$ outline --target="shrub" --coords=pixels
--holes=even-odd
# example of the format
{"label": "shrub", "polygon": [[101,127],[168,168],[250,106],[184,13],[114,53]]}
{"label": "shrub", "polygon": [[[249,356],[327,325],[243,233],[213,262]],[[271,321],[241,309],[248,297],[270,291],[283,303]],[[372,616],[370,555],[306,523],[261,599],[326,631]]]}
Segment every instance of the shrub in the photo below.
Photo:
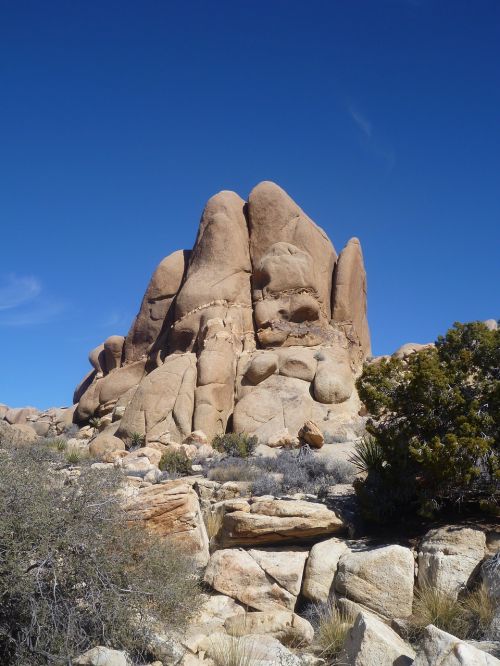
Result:
{"label": "shrub", "polygon": [[212,445],[215,450],[233,457],[246,458],[252,455],[257,445],[258,441],[257,437],[244,434],[232,433],[225,433],[227,434],[215,436],[212,442]]}
{"label": "shrub", "polygon": [[192,474],[192,463],[183,450],[168,450],[163,453],[158,466],[160,470],[166,472],[171,476],[187,476]]}
{"label": "shrub", "polygon": [[366,444],[363,454],[377,454],[369,460],[368,475],[365,481],[356,480],[356,488],[366,517],[381,522],[401,517],[416,512],[428,517],[451,503],[469,501],[480,507],[486,501],[489,510],[500,501],[500,330],[490,330],[480,322],[466,324],[455,324],[444,337],[439,337],[435,346],[410,355],[405,359],[389,358],[367,366],[357,382],[358,393],[372,415],[367,427],[375,443]]}
{"label": "shrub", "polygon": [[173,627],[182,627],[198,598],[198,584],[193,563],[190,558],[143,530],[128,528],[120,508],[118,491],[123,477],[117,470],[96,470],[84,464],[79,476],[70,480],[58,470],[65,466],[62,454],[42,446],[19,448],[7,447],[0,453],[0,662],[3,666],[71,663],[76,656],[96,644],[128,650],[135,659],[150,659],[152,617]]}
{"label": "shrub", "polygon": [[230,456],[212,463],[207,468],[206,472],[209,479],[220,483],[224,483],[228,481],[254,481],[262,474],[254,459],[249,460],[245,458],[237,458]]}
{"label": "shrub", "polygon": [[339,483],[347,483],[352,482],[355,472],[353,465],[341,460],[332,460],[317,456],[313,454],[305,456],[293,451],[282,451],[274,458],[255,458],[255,464],[265,473],[253,484],[252,491],[255,495],[271,494],[275,495],[299,492],[314,494],[320,494],[329,486]]}

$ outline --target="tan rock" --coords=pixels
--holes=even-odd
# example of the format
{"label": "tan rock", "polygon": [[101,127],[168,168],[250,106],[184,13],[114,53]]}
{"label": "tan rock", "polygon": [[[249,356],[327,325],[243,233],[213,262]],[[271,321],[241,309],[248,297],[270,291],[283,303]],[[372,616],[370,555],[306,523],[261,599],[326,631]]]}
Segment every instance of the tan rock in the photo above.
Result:
{"label": "tan rock", "polygon": [[371,355],[370,334],[367,319],[367,296],[366,275],[360,241],[356,238],[352,238],[340,254],[335,269],[332,293],[332,321],[345,326],[352,326],[353,331],[359,341],[362,351],[362,359]]}
{"label": "tan rock", "polygon": [[412,647],[406,643],[398,634],[385,624],[370,614],[360,613],[357,617],[353,626],[348,632],[343,645],[339,661],[354,666],[411,666],[415,653]]}
{"label": "tan rock", "polygon": [[235,334],[241,338],[248,332],[253,331],[250,289],[251,266],[248,245],[248,231],[244,211],[245,203],[235,192],[223,191],[211,198],[206,205],[201,220],[198,234],[194,248],[190,258],[185,280],[176,298],[175,313],[175,322],[172,329],[170,344],[172,351],[192,351],[199,333],[210,319],[219,318],[225,321],[230,317],[233,323]]}
{"label": "tan rock", "polygon": [[225,621],[224,626],[228,634],[235,636],[254,635],[271,635],[282,643],[295,645],[299,644],[306,645],[311,644],[314,638],[314,629],[307,620],[294,613],[282,610],[284,611],[257,611],[230,617]]}
{"label": "tan rock", "polygon": [[5,442],[15,446],[33,445],[38,439],[38,437],[34,429],[30,426],[23,423],[11,425],[5,421],[0,421],[0,444]]}
{"label": "tan rock", "polygon": [[491,655],[468,644],[454,636],[443,631],[430,624],[425,630],[420,646],[412,666],[500,666],[500,660]]}
{"label": "tan rock", "polygon": [[143,298],[140,309],[126,337],[124,349],[124,363],[130,363],[138,360],[152,352],[156,360],[156,353],[166,352],[167,343],[166,339],[168,330],[173,321],[172,303],[181,285],[189,257],[190,252],[179,250],[164,258],[154,271]]}
{"label": "tan rock", "polygon": [[321,431],[317,425],[312,421],[308,419],[298,433],[299,439],[307,444],[313,448],[319,449],[323,446],[324,442],[324,437]]}
{"label": "tan rock", "polygon": [[125,451],[125,445],[122,440],[114,435],[112,431],[117,429],[113,426],[109,430],[101,433],[91,440],[89,447],[89,452],[92,457],[99,458],[103,458],[104,455],[116,451]]}
{"label": "tan rock", "polygon": [[312,546],[306,565],[302,592],[305,597],[310,600],[319,603],[326,603],[329,598],[340,557],[349,550],[346,542],[338,538],[334,537],[320,542]]}
{"label": "tan rock", "polygon": [[191,487],[180,479],[140,489],[125,502],[125,509],[128,521],[132,524],[142,524],[157,534],[168,539],[181,547],[196,558],[200,565],[205,565],[209,560],[208,539],[197,496]]}
{"label": "tan rock", "polygon": [[250,506],[250,512],[242,511],[234,511],[224,516],[221,540],[225,546],[288,543],[311,539],[325,535],[330,535],[343,531],[344,525],[334,512],[329,510],[322,504],[298,500],[262,500],[254,503]]}
{"label": "tan rock", "polygon": [[265,352],[254,355],[245,373],[245,377],[253,384],[255,385],[263,381],[268,377],[276,372],[278,368],[279,360],[277,354],[270,352]]}
{"label": "tan rock", "polygon": [[481,530],[456,526],[447,526],[431,530],[426,534],[419,549],[418,558],[418,582],[420,586],[428,584],[456,598],[459,592],[464,589],[485,556],[486,542],[485,534]]}
{"label": "tan rock", "polygon": [[107,338],[103,344],[105,357],[106,369],[108,373],[121,366],[123,347],[125,338],[122,336],[114,335]]}
{"label": "tan rock", "polygon": [[22,424],[26,424],[29,416],[37,415],[39,413],[37,409],[33,407],[27,407],[23,408],[12,408],[7,410],[4,416],[4,420],[8,423],[12,425]]}
{"label": "tan rock", "polygon": [[125,412],[121,420],[117,435],[128,442],[134,432],[147,436],[147,441],[161,441],[160,437],[167,432],[173,441],[181,442],[192,430],[192,417],[194,409],[194,392],[196,377],[196,357],[192,354],[175,354],[167,357],[164,364],[152,371],[140,384]]}
{"label": "tan rock", "polygon": [[335,251],[328,238],[281,188],[270,182],[262,182],[250,192],[248,208],[250,232],[250,252],[254,269],[253,278],[253,292],[254,310],[259,339],[262,345],[303,344],[317,344],[322,341],[330,314],[330,298],[333,267],[336,257]]}
{"label": "tan rock", "polygon": [[411,550],[398,545],[392,545],[383,547],[369,548],[344,554],[340,557],[334,585],[336,591],[388,618],[401,618],[408,617],[412,611],[414,576],[414,559]]}
{"label": "tan rock", "polygon": [[[284,587],[265,569],[254,559],[255,551],[246,551],[232,548],[215,551],[212,555],[206,570],[204,580],[216,590],[234,598],[246,605],[257,610],[276,610],[283,609],[293,610],[297,596]],[[300,562],[294,552],[288,559],[285,553],[281,553],[281,563],[295,570],[295,575],[299,577]]]}

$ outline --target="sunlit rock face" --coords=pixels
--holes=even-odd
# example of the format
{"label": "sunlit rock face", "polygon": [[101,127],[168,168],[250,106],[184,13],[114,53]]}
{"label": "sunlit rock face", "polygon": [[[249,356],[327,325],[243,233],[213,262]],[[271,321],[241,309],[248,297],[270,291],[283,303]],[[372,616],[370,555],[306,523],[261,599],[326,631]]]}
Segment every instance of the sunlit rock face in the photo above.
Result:
{"label": "sunlit rock face", "polygon": [[89,358],[93,369],[75,390],[75,420],[81,424],[92,417],[113,413],[117,435],[128,445],[134,433],[144,436],[144,441],[180,442],[193,430],[203,430],[209,439],[230,430],[257,435],[262,445],[279,432],[287,430],[293,439],[307,419],[316,422],[327,438],[341,439],[340,432],[354,432],[360,404],[353,383],[371,349],[366,312],[366,276],[360,242],[352,238],[338,257],[329,238],[277,184],[263,181],[252,190],[247,202],[234,192],[223,191],[210,198],[203,212],[193,251],[177,251],[165,258],[154,271],[138,313],[126,337],[112,336],[92,351]]}

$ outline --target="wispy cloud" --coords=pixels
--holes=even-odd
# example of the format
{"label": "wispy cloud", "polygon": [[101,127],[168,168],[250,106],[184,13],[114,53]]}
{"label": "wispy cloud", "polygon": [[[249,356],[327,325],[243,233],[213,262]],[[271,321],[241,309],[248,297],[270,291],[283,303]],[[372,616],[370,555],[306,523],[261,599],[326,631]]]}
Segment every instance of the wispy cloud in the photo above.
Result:
{"label": "wispy cloud", "polygon": [[372,126],[369,120],[358,111],[354,108],[351,105],[348,110],[351,117],[356,124],[366,136],[370,138],[372,135]]}
{"label": "wispy cloud", "polygon": [[9,310],[20,306],[36,298],[41,293],[41,284],[37,279],[31,276],[26,276],[22,277],[12,274],[6,277],[0,287],[0,311]]}
{"label": "wispy cloud", "polygon": [[41,324],[51,321],[61,314],[65,308],[64,303],[51,298],[44,294],[40,280],[33,276],[22,276],[11,274],[0,280],[0,327],[20,327]]}
{"label": "wispy cloud", "polygon": [[352,121],[353,121],[360,133],[360,141],[366,152],[371,154],[384,164],[384,169],[388,174],[392,171],[396,163],[396,156],[393,148],[380,138],[371,121],[365,113],[361,112],[356,104],[351,100],[346,100],[346,109]]}

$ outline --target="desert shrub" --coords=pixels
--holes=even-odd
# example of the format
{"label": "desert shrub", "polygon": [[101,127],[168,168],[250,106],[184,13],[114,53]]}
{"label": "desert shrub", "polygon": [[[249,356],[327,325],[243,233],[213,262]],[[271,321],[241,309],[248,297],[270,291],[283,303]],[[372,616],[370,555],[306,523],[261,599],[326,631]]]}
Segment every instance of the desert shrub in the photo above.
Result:
{"label": "desert shrub", "polygon": [[224,483],[228,481],[254,481],[262,474],[258,466],[254,463],[254,459],[240,458],[229,456],[210,463],[206,468],[206,473],[208,478],[219,483]]}
{"label": "desert shrub", "polygon": [[70,480],[60,470],[65,467],[64,455],[41,445],[21,448],[5,447],[0,454],[0,663],[5,666],[39,666],[43,664],[69,664],[76,655],[97,644],[128,650],[137,659],[149,658],[151,617],[172,627],[182,627],[198,598],[198,584],[194,565],[190,558],[143,530],[128,528],[120,507],[118,491],[123,478],[117,470],[94,470],[87,464],[83,465],[79,476]]}
{"label": "desert shrub", "polygon": [[254,451],[258,442],[257,437],[253,436],[249,436],[243,433],[225,433],[227,434],[215,436],[212,442],[212,445],[215,450],[233,457],[248,458]]}
{"label": "desert shrub", "polygon": [[372,416],[366,427],[374,439],[364,453],[378,454],[367,461],[367,479],[355,481],[358,496],[367,518],[382,522],[416,512],[427,517],[457,502],[470,502],[494,512],[500,501],[500,330],[490,330],[480,322],[456,325],[443,337],[439,337],[435,346],[410,355],[405,359],[389,358],[367,366],[357,382],[359,394]]}
{"label": "desert shrub", "polygon": [[326,487],[340,483],[351,483],[356,473],[353,465],[341,460],[334,460],[320,457],[312,453],[306,456],[302,455],[297,451],[282,451],[274,458],[256,458],[255,463],[263,472],[262,476],[253,483],[252,492],[257,495],[271,494],[275,495],[301,492],[313,494],[320,494]]}
{"label": "desert shrub", "polygon": [[159,469],[164,472],[167,472],[169,476],[187,476],[192,474],[192,463],[183,450],[174,450],[172,451],[168,450],[163,453],[159,463]]}
{"label": "desert shrub", "polygon": [[66,438],[62,437],[48,437],[41,440],[40,439],[40,443],[49,448],[61,452],[65,451],[67,447],[67,442]]}

